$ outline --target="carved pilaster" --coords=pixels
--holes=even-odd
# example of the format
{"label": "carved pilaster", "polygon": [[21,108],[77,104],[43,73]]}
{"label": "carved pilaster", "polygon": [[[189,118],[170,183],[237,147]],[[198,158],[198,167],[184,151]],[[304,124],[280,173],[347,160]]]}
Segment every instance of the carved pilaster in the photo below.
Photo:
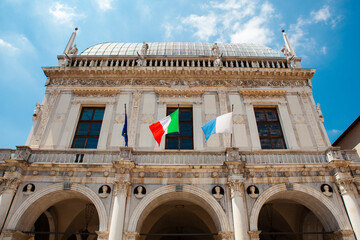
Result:
{"label": "carved pilaster", "polygon": [[126,197],[128,193],[129,187],[131,185],[130,182],[121,180],[118,180],[114,181],[114,195],[117,196],[121,196],[121,195]]}
{"label": "carved pilaster", "polygon": [[232,239],[234,234],[232,233],[234,232],[219,232],[216,239],[219,240],[230,240]]}
{"label": "carved pilaster", "polygon": [[302,102],[306,113],[307,114],[310,125],[312,127],[312,131],[314,135],[316,142],[317,145],[321,147],[324,147],[325,145],[320,131],[314,113],[314,109],[312,107],[309,97],[311,93],[309,92],[304,91],[299,93],[301,97]]}
{"label": "carved pilaster", "polygon": [[139,240],[140,238],[140,234],[136,232],[125,232],[124,235],[124,239],[127,240]]}
{"label": "carved pilaster", "polygon": [[51,90],[49,93],[49,97],[47,98],[47,102],[42,106],[42,110],[39,114],[40,122],[36,133],[34,137],[34,139],[32,145],[40,145],[40,142],[46,127],[48,121],[50,117],[50,114],[52,110],[56,100],[61,91],[58,90]]}
{"label": "carved pilaster", "polygon": [[[229,112],[227,106],[227,91],[223,90],[219,90],[218,93],[220,105],[220,113],[221,115],[225,114]],[[224,140],[224,146],[226,147],[230,147],[231,141],[230,136],[232,135],[228,133],[226,133],[223,138]]]}
{"label": "carved pilaster", "polygon": [[107,231],[95,231],[97,235],[97,239],[100,240],[107,240],[109,235],[109,232]]}
{"label": "carved pilaster", "polygon": [[139,106],[142,94],[142,92],[140,91],[135,91],[133,94],[132,108],[130,120],[130,127],[129,134],[128,134],[130,139],[129,140],[129,146],[133,147],[135,146],[136,136],[136,128],[138,120],[139,112]]}
{"label": "carved pilaster", "polygon": [[250,235],[250,240],[259,240],[260,239],[259,236],[261,232],[262,231],[248,231],[249,237]]}

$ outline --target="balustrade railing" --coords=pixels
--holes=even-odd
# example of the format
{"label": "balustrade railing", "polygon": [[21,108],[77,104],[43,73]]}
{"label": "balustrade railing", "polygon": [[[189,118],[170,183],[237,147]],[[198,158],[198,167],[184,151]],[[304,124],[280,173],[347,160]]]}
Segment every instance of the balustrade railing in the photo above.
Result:
{"label": "balustrade railing", "polygon": [[360,162],[359,157],[355,151],[351,150],[337,150],[332,149],[326,152],[299,152],[279,150],[280,151],[267,151],[245,152],[241,151],[231,160],[227,159],[226,151],[213,152],[199,151],[134,151],[129,149],[117,151],[79,150],[72,149],[63,151],[59,150],[32,150],[27,147],[20,147],[16,150],[6,149],[0,149],[0,162],[10,159],[23,160],[30,163],[59,164],[111,164],[115,161],[126,160],[132,160],[135,164],[142,165],[221,165],[226,161],[242,161],[249,165],[276,164],[325,164],[331,161],[342,160],[348,160],[354,162]]}

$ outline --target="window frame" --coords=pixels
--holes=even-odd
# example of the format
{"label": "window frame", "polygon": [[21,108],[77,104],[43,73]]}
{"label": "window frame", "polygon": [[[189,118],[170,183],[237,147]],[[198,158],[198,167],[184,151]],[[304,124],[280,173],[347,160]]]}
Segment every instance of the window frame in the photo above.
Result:
{"label": "window frame", "polygon": [[[259,137],[260,145],[261,149],[264,150],[274,150],[287,149],[287,147],[283,130],[281,123],[280,115],[277,107],[273,106],[266,107],[264,106],[257,106],[259,107],[254,106],[254,114]],[[278,124],[278,125],[280,129],[280,136],[272,136],[271,133],[270,124],[274,124],[274,123]],[[266,124],[268,136],[260,136],[259,128],[259,124]],[[277,120],[268,120],[268,117],[266,113],[266,110],[271,110],[275,112]],[[284,148],[275,148],[272,139],[281,139],[283,143]],[[265,117],[265,121],[258,121],[256,117],[256,111],[263,111]],[[268,139],[270,140],[271,148],[263,148],[261,141],[263,139]]]}
{"label": "window frame", "polygon": [[[99,141],[102,125],[104,118],[105,112],[105,106],[82,106],[81,109],[74,135],[71,146],[71,148],[76,149],[96,149],[99,143],[98,141],[97,144],[95,148],[87,148],[88,143],[88,139],[93,138],[97,138],[98,140]],[[88,131],[87,135],[79,135],[78,133],[80,125],[80,123],[90,123],[88,129]],[[92,123],[100,123],[100,129],[97,135],[90,135],[90,132]],[[83,114],[85,110],[91,110],[89,109],[93,110],[91,118],[91,120],[82,120]],[[85,138],[85,142],[84,147],[75,147],[75,142],[77,138]],[[95,110],[103,110],[104,112],[104,113],[101,120],[94,120],[95,112]]]}
{"label": "window frame", "polygon": [[[166,109],[167,117],[170,113],[170,111],[172,112],[176,110],[177,109],[179,109],[179,134],[175,136],[172,136],[168,134],[166,134],[165,141],[165,150],[194,150],[194,129],[193,112],[193,108],[191,107],[167,107]],[[181,136],[181,124],[190,124],[191,126],[191,136]],[[175,139],[177,138],[178,140],[178,148],[176,149],[168,149],[168,139]],[[181,120],[181,111],[187,109],[185,110],[190,110],[191,120],[187,121]],[[181,146],[181,139],[191,139],[191,148],[189,149],[182,149]]]}

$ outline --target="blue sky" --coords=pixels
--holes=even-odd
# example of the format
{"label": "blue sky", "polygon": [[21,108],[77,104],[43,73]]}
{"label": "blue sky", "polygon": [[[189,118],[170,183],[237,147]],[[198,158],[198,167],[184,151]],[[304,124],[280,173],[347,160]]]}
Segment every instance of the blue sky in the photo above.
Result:
{"label": "blue sky", "polygon": [[73,1],[33,0],[0,0],[0,96],[1,100],[0,111],[0,148],[13,148],[24,145],[32,125],[32,115],[36,102],[41,102],[45,91],[44,83],[46,79],[41,69],[42,66],[57,66],[57,56],[62,53],[71,34],[75,27],[79,28],[76,43],[80,52],[92,45],[103,42],[159,42],[166,41],[189,42],[236,42],[259,43],[270,47],[278,51],[284,46],[281,30],[285,29],[296,52],[297,56],[302,57],[302,67],[307,68],[314,68],[318,69],[312,81],[315,101],[320,104],[325,120],[326,129],[332,142],[360,115],[359,98],[360,81],[357,71],[360,66],[359,53],[360,33],[359,18],[360,1],[310,0],[273,1],[253,0],[216,0],[212,1],[168,0],[134,0],[130,1],[102,0]]}

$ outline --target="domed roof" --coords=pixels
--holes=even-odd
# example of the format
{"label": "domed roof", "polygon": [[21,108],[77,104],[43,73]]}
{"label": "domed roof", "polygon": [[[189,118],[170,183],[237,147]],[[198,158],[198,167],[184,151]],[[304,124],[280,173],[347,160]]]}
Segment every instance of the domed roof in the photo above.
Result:
{"label": "domed roof", "polygon": [[[172,42],[156,42],[152,43],[147,43],[149,47],[146,55],[173,56],[213,56],[212,49],[213,43],[194,43]],[[280,57],[279,53],[268,47],[256,44],[234,43],[218,43],[219,51],[225,57]],[[80,55],[83,56],[137,56],[137,51],[140,55],[143,43],[117,43],[113,42],[111,43],[103,43],[92,46],[83,51]]]}

